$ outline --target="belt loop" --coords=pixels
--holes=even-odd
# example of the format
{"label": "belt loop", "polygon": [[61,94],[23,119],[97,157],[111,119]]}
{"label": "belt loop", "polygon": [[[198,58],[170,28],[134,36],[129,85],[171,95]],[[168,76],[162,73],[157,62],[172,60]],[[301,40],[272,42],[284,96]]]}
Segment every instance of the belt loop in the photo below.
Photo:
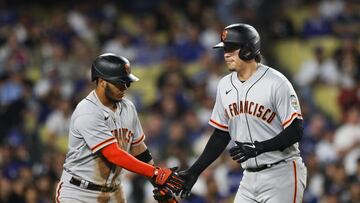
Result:
{"label": "belt loop", "polygon": [[80,187],[86,189],[87,189],[87,188],[89,184],[89,182],[83,179],[81,179]]}

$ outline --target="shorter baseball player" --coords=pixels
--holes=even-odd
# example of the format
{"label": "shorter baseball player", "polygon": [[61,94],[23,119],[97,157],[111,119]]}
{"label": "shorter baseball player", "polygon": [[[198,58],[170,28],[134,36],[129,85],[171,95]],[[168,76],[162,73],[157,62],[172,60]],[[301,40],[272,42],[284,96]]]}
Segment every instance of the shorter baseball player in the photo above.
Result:
{"label": "shorter baseball player", "polygon": [[126,58],[112,54],[104,54],[96,58],[92,65],[91,72],[92,81],[96,81],[96,88],[85,98],[78,104],[72,115],[69,132],[69,150],[66,156],[61,179],[56,190],[56,202],[67,203],[85,202],[88,203],[94,202],[103,203],[122,203],[126,202],[122,189],[121,180],[121,172],[122,168],[126,169],[149,178],[153,185],[166,188],[170,190],[179,190],[182,186],[183,182],[172,169],[164,168],[154,167],[151,155],[144,142],[145,137],[134,105],[128,100],[123,98],[125,91],[129,88],[131,83],[140,80],[130,72],[130,63]]}
{"label": "shorter baseball player", "polygon": [[221,34],[221,42],[213,48],[223,48],[225,61],[231,73],[222,78],[218,85],[215,105],[209,122],[215,129],[203,152],[197,160],[189,169],[179,172],[180,177],[186,181],[186,187],[181,193],[181,197],[187,197],[200,174],[222,153],[231,140],[235,141],[236,145],[230,149],[230,156],[244,168],[244,174],[234,201],[238,203],[301,203],[306,185],[306,168],[300,156],[298,145],[303,133],[301,112],[299,102],[293,87],[286,77],[276,70],[260,63],[261,59],[260,52],[260,36],[253,26],[245,24],[233,24],[226,27]]}

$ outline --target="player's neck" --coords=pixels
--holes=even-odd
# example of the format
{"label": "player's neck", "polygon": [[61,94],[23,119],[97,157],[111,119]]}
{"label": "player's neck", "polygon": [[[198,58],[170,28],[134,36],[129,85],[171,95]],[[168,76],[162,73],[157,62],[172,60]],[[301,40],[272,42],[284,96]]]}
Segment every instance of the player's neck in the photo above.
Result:
{"label": "player's neck", "polygon": [[237,75],[240,81],[245,81],[247,80],[257,71],[258,67],[258,63],[254,62],[250,62],[252,63],[246,63],[246,64],[244,63],[242,68],[241,68],[237,71]]}
{"label": "player's neck", "polygon": [[95,91],[98,98],[103,105],[109,108],[113,111],[117,110],[116,109],[116,104],[112,101],[111,101],[108,99],[107,98],[104,93],[104,92],[100,90],[97,88],[96,87]]}

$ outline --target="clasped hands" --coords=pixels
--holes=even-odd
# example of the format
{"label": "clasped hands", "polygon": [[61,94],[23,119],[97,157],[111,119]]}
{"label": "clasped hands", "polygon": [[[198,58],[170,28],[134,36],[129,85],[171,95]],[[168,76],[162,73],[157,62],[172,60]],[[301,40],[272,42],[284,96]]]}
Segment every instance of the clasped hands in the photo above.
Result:
{"label": "clasped hands", "polygon": [[153,195],[155,200],[156,200],[160,203],[173,203],[177,202],[175,196],[179,194],[181,198],[185,198],[190,196],[191,189],[197,180],[199,175],[193,174],[189,170],[185,170],[177,172],[178,167],[175,167],[170,169],[164,168],[163,169],[159,168],[160,171],[154,173],[155,175],[151,180],[152,184],[156,187],[153,191]]}
{"label": "clasped hands", "polygon": [[[181,198],[185,198],[190,196],[191,189],[196,182],[200,174],[193,173],[188,169],[181,171],[177,172],[177,167],[169,169],[158,169],[166,172],[162,175],[157,175],[156,180],[153,184],[156,187],[153,192],[156,200],[161,203],[172,203],[177,202],[174,195],[180,195]],[[241,142],[235,141],[236,145],[229,150],[231,158],[239,163],[240,163],[257,156],[263,152],[263,146],[261,142],[255,141],[254,143],[246,142]]]}

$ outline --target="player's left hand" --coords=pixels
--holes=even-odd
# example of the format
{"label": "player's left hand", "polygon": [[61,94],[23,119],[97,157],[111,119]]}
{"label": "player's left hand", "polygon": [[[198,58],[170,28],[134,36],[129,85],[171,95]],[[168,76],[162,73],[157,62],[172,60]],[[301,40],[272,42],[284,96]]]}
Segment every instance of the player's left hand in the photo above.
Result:
{"label": "player's left hand", "polygon": [[178,193],[184,188],[185,180],[178,176],[177,169],[178,167],[169,168],[165,168],[155,167],[154,174],[151,178],[150,180],[152,184],[156,187],[160,187],[160,188],[165,186],[172,191],[176,193]]}
{"label": "player's left hand", "polygon": [[155,200],[156,200],[160,203],[176,203],[178,202],[175,197],[175,195],[169,188],[165,187],[158,187],[153,190],[153,196]]}
{"label": "player's left hand", "polygon": [[261,147],[262,149],[260,142],[255,141],[254,143],[244,142],[240,142],[236,141],[234,142],[238,145],[233,147],[229,150],[231,156],[233,160],[239,162],[237,163],[241,163],[251,158],[258,156],[261,152]]}

